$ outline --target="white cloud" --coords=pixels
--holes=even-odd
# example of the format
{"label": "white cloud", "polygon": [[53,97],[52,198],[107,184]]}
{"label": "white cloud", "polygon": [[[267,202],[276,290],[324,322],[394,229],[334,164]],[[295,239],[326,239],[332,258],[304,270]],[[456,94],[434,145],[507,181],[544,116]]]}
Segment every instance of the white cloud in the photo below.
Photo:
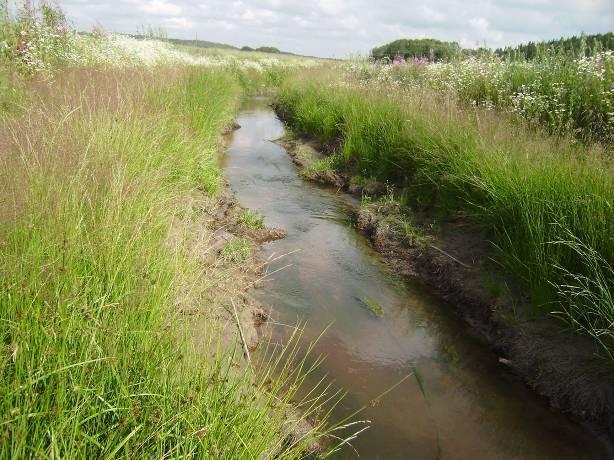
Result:
{"label": "white cloud", "polygon": [[310,21],[305,19],[305,18],[298,16],[293,16],[292,19],[299,27],[306,28],[310,27],[314,24]]}
{"label": "white cloud", "polygon": [[143,12],[159,16],[175,16],[180,15],[182,11],[181,7],[175,4],[168,2],[164,0],[153,0],[144,2],[140,7]]}
{"label": "white cloud", "polygon": [[318,5],[320,11],[326,15],[332,16],[339,15],[343,12],[343,5],[340,1],[336,0],[319,0]]}
{"label": "white cloud", "polygon": [[488,30],[489,24],[488,20],[482,17],[477,17],[479,18],[473,18],[469,20],[470,25],[476,29],[481,32],[484,32]]}
{"label": "white cloud", "polygon": [[175,29],[186,30],[193,29],[195,25],[194,22],[184,17],[173,17],[171,18],[165,18],[163,21],[164,25],[170,29]]}
{"label": "white cloud", "polygon": [[437,23],[444,23],[446,19],[446,15],[431,8],[423,5],[418,8],[418,12],[422,19],[428,22]]}
{"label": "white cloud", "polygon": [[299,0],[59,0],[71,19],[80,29],[89,30],[97,21],[110,31],[133,33],[140,27],[149,26],[168,28],[169,35],[179,38],[193,38],[196,33],[202,39],[242,46],[270,45],[286,50],[305,54],[340,57],[359,52],[366,54],[371,48],[399,38],[417,38],[430,37],[458,42],[465,46],[486,45],[496,47],[531,40],[548,39],[577,34],[583,31],[593,33],[610,31],[614,22],[614,7],[611,0],[441,0],[413,0],[410,5],[406,0],[383,0],[377,3],[372,0],[318,0],[311,2]]}

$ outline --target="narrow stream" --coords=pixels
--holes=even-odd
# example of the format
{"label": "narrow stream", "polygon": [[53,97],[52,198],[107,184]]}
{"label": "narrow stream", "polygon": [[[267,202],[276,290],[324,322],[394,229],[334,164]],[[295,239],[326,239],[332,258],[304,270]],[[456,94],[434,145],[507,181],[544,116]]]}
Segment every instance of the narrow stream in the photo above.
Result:
{"label": "narrow stream", "polygon": [[[326,375],[349,393],[333,414],[340,419],[364,405],[368,407],[359,418],[371,420],[372,426],[352,443],[360,457],[368,459],[433,459],[437,458],[464,459],[521,459],[605,458],[606,454],[592,436],[563,416],[548,409],[546,404],[498,363],[497,358],[453,312],[453,307],[444,303],[417,282],[393,277],[385,268],[363,237],[354,230],[349,221],[352,198],[301,180],[293,163],[282,147],[270,141],[281,136],[285,129],[262,97],[247,100],[237,121],[242,126],[234,135],[224,159],[225,173],[241,204],[263,214],[267,225],[287,229],[288,238],[264,245],[266,253],[279,255],[299,250],[270,265],[269,271],[288,266],[273,275],[263,288],[255,292],[257,299],[273,308],[275,318],[282,323],[307,322],[304,339],[316,339],[326,327],[330,326],[317,345],[316,352],[327,356],[314,379]],[[424,396],[415,378],[409,378],[379,401],[373,399],[409,374],[415,365],[423,379]],[[376,303],[383,308],[383,317],[376,316],[367,305]],[[356,452],[346,448],[339,458],[356,458]]]}

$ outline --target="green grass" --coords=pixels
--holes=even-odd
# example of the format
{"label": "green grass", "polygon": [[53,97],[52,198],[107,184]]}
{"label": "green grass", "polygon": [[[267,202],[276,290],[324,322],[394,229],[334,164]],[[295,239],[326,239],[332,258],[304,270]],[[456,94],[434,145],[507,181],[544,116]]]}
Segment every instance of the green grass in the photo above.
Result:
{"label": "green grass", "polygon": [[[180,321],[180,309],[194,301],[200,309],[220,308],[207,302],[206,292],[193,300],[181,296],[183,286],[204,286],[203,273],[178,234],[182,234],[180,212],[195,192],[213,193],[218,187],[217,149],[220,130],[228,123],[243,92],[231,73],[219,70],[158,69],[154,72],[132,70],[108,72],[85,70],[59,73],[52,92],[32,93],[33,107],[21,115],[3,119],[4,150],[0,162],[0,418],[0,458],[109,458],[113,457],[276,458],[299,458],[313,433],[317,438],[320,426],[308,436],[283,443],[288,420],[284,407],[304,379],[282,357],[255,371],[278,376],[273,380],[237,372],[211,330],[204,349],[193,350],[187,323]],[[305,408],[307,417],[318,405],[312,401]]]}
{"label": "green grass", "polygon": [[251,253],[249,242],[243,238],[237,238],[230,241],[225,244],[222,250],[222,256],[226,261],[238,263],[242,262],[248,259]]}
{"label": "green grass", "polygon": [[[442,218],[462,212],[475,224],[487,230],[501,260],[524,284],[537,310],[545,312],[562,309],[564,318],[571,324],[578,322],[587,330],[613,330],[614,309],[606,307],[614,282],[607,270],[603,272],[603,289],[590,289],[592,296],[578,308],[569,308],[575,301],[562,288],[569,276],[592,279],[594,272],[592,259],[597,256],[611,266],[614,260],[614,215],[612,211],[614,184],[611,165],[597,149],[542,136],[513,123],[505,116],[485,111],[463,111],[447,98],[425,90],[388,92],[390,88],[376,85],[353,85],[340,81],[339,75],[318,71],[299,75],[284,84],[278,98],[294,129],[325,141],[341,140],[339,154],[343,161],[338,167],[359,175],[395,184],[408,205]],[[562,242],[569,241],[570,235],[588,249],[588,258]],[[602,334],[605,349],[611,350],[614,344]]]}
{"label": "green grass", "polygon": [[264,216],[256,211],[249,210],[245,210],[242,214],[239,219],[239,223],[243,226],[247,228],[254,229],[262,229],[265,227],[264,222]]}
{"label": "green grass", "polygon": [[27,95],[22,87],[23,85],[16,73],[6,68],[0,68],[0,114],[7,113],[15,113],[22,107],[27,99]]}
{"label": "green grass", "polygon": [[319,159],[314,160],[307,163],[302,173],[307,176],[315,176],[320,173],[324,173],[330,171],[335,171],[338,164],[340,164],[340,158],[337,154],[333,154],[326,157]]}

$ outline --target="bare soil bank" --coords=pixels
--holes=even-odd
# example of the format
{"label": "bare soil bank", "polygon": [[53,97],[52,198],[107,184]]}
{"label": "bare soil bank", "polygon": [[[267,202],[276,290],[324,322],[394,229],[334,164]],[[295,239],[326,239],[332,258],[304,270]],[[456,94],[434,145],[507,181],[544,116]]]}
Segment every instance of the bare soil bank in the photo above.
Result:
{"label": "bare soil bank", "polygon": [[[259,339],[259,327],[268,317],[267,308],[259,304],[248,292],[265,274],[266,262],[259,257],[260,243],[286,237],[285,230],[270,228],[249,228],[241,223],[241,218],[247,210],[232,197],[227,183],[222,183],[223,191],[215,197],[196,189],[186,204],[185,216],[178,220],[175,230],[175,237],[184,241],[185,256],[193,259],[204,276],[203,286],[183,286],[185,292],[177,303],[182,306],[181,312],[187,319],[187,323],[197,345],[203,345],[216,333],[222,340],[222,347],[241,349],[243,345],[237,325],[237,317],[243,333],[246,346],[251,352],[257,348]],[[223,131],[218,151],[223,152],[228,142],[228,135],[240,127],[235,122]],[[248,364],[242,357],[236,361],[242,368]],[[238,312],[235,316],[232,302]]]}
{"label": "bare soil bank", "polygon": [[[270,308],[259,303],[249,293],[266,275],[267,261],[260,256],[260,245],[264,242],[283,238],[287,235],[284,230],[276,228],[251,229],[241,224],[240,219],[246,210],[227,191],[211,203],[204,195],[194,201],[192,206],[197,205],[201,219],[197,219],[189,231],[195,237],[188,246],[203,268],[217,274],[211,285],[207,287],[207,309],[194,303],[182,312],[187,318],[187,323],[198,349],[205,350],[213,328],[217,330],[223,348],[236,350],[234,364],[234,371],[240,373],[246,372],[250,363],[243,351],[246,347],[249,353],[255,352],[263,335],[261,327],[269,320]],[[293,424],[289,424],[284,436],[288,445],[307,436],[313,428],[307,420],[302,420],[297,408],[287,405],[284,409],[288,414],[288,419],[300,421]],[[249,254],[242,260],[230,260],[224,248],[240,240],[246,241],[250,248]],[[322,447],[317,441],[313,441],[305,455],[321,452]],[[198,237],[199,233],[208,235],[203,241]],[[237,309],[235,316],[231,298]]]}
{"label": "bare soil bank", "polygon": [[[285,230],[275,228],[250,229],[241,224],[240,218],[246,210],[226,192],[213,202],[194,201],[201,204],[199,209],[202,220],[197,220],[191,230],[195,237],[189,248],[194,254],[203,268],[217,274],[211,285],[207,287],[207,309],[194,302],[190,308],[184,308],[182,312],[185,317],[197,349],[206,350],[214,328],[223,348],[236,351],[233,367],[236,373],[247,373],[250,363],[243,351],[246,347],[250,354],[256,351],[263,336],[262,326],[268,321],[271,312],[269,307],[261,304],[250,295],[250,290],[258,285],[259,281],[266,277],[266,267],[268,262],[260,256],[260,245],[264,242],[286,237]],[[287,404],[284,409],[288,414],[288,419],[298,421],[288,425],[287,432],[283,434],[288,445],[307,436],[313,428],[307,420],[302,418],[297,408]],[[229,260],[223,248],[240,240],[246,241],[250,248],[249,256],[242,260]],[[322,446],[314,440],[304,455],[313,454],[322,451]],[[209,235],[203,242],[197,235],[199,227],[203,234]],[[236,317],[230,298],[237,308]]]}
{"label": "bare soil bank", "polygon": [[[526,295],[508,279],[491,257],[493,251],[485,236],[477,233],[462,216],[444,221],[435,221],[432,216],[415,215],[410,218],[419,232],[413,239],[395,230],[395,223],[401,220],[400,208],[393,201],[373,202],[355,209],[356,227],[366,235],[393,272],[418,278],[436,290],[487,342],[501,356],[499,361],[550,402],[551,406],[584,423],[607,444],[614,456],[614,367],[611,362],[599,356],[599,347],[589,338],[580,336],[565,328],[555,319],[531,313]],[[305,179],[327,185],[351,194],[377,196],[385,192],[384,184],[372,183],[356,184],[352,177],[326,169],[310,167],[314,161],[325,157],[332,147],[323,145],[312,139],[296,138],[280,141],[300,168]]]}

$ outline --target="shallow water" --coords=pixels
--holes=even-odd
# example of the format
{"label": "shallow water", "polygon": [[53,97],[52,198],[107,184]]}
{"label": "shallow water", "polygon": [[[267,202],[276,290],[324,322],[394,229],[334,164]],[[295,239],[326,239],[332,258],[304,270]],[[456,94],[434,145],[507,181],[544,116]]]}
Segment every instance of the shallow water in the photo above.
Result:
{"label": "shallow water", "polygon": [[[289,237],[265,245],[266,256],[292,253],[271,264],[268,271],[286,267],[272,276],[255,294],[258,300],[272,307],[276,321],[288,324],[306,320],[304,339],[316,339],[327,326],[314,351],[327,356],[314,379],[327,375],[349,394],[333,414],[338,420],[366,405],[359,418],[371,420],[371,427],[352,443],[357,452],[347,448],[339,456],[343,458],[389,459],[404,458],[424,459],[445,458],[464,459],[525,458],[606,458],[599,443],[589,434],[563,416],[548,409],[546,403],[527,388],[498,363],[497,358],[453,312],[455,308],[441,301],[419,283],[390,275],[362,236],[352,228],[349,217],[353,199],[301,180],[293,163],[282,147],[270,141],[284,134],[283,126],[268,107],[266,99],[255,98],[247,101],[237,121],[242,127],[234,133],[224,160],[225,173],[241,204],[264,214],[267,226],[286,228]],[[414,377],[409,378],[377,402],[372,400],[412,372],[414,366],[422,377],[424,395]],[[383,310],[383,316],[374,315],[368,304],[378,304]],[[289,329],[282,326],[273,326],[281,336]]]}

